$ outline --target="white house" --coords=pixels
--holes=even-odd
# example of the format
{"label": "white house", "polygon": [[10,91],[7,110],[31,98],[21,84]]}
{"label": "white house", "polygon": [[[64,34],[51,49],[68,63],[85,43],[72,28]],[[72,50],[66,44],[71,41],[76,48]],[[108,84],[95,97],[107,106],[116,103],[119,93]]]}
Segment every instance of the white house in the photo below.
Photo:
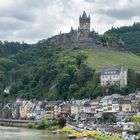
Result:
{"label": "white house", "polygon": [[103,98],[102,99],[99,104],[100,108],[100,110],[101,108],[103,112],[119,112],[119,105],[120,107],[118,100],[119,102],[119,98],[122,97],[118,94],[113,94],[110,96],[106,96]]}
{"label": "white house", "polygon": [[127,69],[123,67],[125,66],[115,66],[113,67],[106,67],[101,70],[101,77],[100,75],[101,82],[101,86],[112,85],[117,84],[121,86],[119,87],[123,87],[127,86]]}

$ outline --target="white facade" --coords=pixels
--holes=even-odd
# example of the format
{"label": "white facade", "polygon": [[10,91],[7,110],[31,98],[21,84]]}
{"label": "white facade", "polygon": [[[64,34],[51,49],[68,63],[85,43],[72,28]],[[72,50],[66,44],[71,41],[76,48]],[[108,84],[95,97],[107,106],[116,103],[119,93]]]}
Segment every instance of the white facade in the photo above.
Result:
{"label": "white facade", "polygon": [[116,94],[114,94],[110,96],[106,96],[101,100],[99,105],[103,112],[119,112],[120,108],[120,106],[118,100],[120,97],[120,95]]}
{"label": "white facade", "polygon": [[112,112],[119,112],[120,110],[120,108],[118,107],[120,107],[118,103],[113,103],[112,106]]}
{"label": "white facade", "polygon": [[114,67],[110,67],[102,69],[101,76],[100,75],[101,82],[101,86],[112,85],[117,84],[121,86],[119,87],[123,87],[127,86],[127,69],[122,66],[116,66]]}
{"label": "white facade", "polygon": [[81,100],[77,100],[73,101],[73,102],[71,106],[71,114],[76,114],[80,113],[81,107]]}

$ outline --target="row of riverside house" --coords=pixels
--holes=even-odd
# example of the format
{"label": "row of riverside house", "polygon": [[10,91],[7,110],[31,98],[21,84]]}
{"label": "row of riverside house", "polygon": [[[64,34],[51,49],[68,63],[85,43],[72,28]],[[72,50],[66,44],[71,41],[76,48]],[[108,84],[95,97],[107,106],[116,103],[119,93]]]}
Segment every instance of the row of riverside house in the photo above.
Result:
{"label": "row of riverside house", "polygon": [[56,101],[44,101],[28,100],[18,99],[14,102],[10,102],[5,105],[1,104],[0,105],[0,118],[9,119],[9,118],[16,119],[23,119],[23,120],[27,119],[38,120],[44,117],[47,117],[48,119],[52,119],[56,118],[59,114],[66,116],[70,115],[70,105],[68,101],[64,101],[60,100]]}
{"label": "row of riverside house", "polygon": [[104,121],[110,121],[111,116],[116,116],[116,118],[121,120],[125,117],[132,115],[138,115],[140,111],[140,92],[137,91],[136,93],[133,93],[126,96],[122,96],[118,94],[114,94],[109,96],[101,97],[103,98],[100,97],[94,100],[87,99],[79,100],[75,100],[73,99],[69,101],[58,100],[56,101],[46,101],[26,100],[18,99],[14,102],[10,102],[5,105],[1,104],[0,105],[0,118],[4,118],[6,119],[10,118],[15,119],[31,119],[38,120],[42,118],[42,117],[46,117],[51,120],[57,118],[58,115],[62,115],[72,121],[76,121],[87,122],[91,121],[95,122],[100,121],[104,118]]}
{"label": "row of riverside house", "polygon": [[[78,120],[81,122],[94,121],[92,122],[110,121],[110,118],[113,118],[114,116],[118,119],[122,119],[126,116],[135,115],[140,112],[140,92],[136,92],[138,93],[131,94],[127,96],[121,96],[118,94],[114,94],[109,96],[101,97],[103,98],[100,97],[95,100],[86,99],[80,100],[75,100],[73,99],[69,101],[57,100],[59,101],[45,101],[29,100],[17,99],[16,102],[10,102],[6,105],[0,104],[0,118],[25,119],[31,119],[38,120],[42,118],[42,117],[46,117],[51,120],[57,118],[58,115],[62,115],[66,117],[71,121],[73,121],[77,122]],[[106,67],[101,70],[100,76],[100,80],[101,86],[112,85],[117,84],[121,87],[125,87],[127,84],[127,70],[128,69],[123,66],[113,66],[109,67]]]}

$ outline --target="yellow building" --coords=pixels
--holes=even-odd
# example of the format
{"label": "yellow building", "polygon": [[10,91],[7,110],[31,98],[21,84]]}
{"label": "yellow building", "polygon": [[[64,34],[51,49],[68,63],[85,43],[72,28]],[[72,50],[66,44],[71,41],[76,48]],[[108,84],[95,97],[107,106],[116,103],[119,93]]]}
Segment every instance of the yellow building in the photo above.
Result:
{"label": "yellow building", "polygon": [[22,108],[20,114],[21,118],[26,118],[28,113],[29,113],[29,110],[31,106],[31,101],[26,101],[28,102],[24,105],[26,106],[22,106],[24,107]]}

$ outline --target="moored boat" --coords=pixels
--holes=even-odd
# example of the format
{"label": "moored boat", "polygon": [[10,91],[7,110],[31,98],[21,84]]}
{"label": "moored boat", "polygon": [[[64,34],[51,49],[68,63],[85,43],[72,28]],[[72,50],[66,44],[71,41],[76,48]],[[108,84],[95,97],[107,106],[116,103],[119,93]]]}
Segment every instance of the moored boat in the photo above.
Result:
{"label": "moored boat", "polygon": [[73,139],[77,137],[74,135],[68,135],[69,140],[70,139]]}
{"label": "moored boat", "polygon": [[52,131],[53,134],[57,134],[57,131]]}

